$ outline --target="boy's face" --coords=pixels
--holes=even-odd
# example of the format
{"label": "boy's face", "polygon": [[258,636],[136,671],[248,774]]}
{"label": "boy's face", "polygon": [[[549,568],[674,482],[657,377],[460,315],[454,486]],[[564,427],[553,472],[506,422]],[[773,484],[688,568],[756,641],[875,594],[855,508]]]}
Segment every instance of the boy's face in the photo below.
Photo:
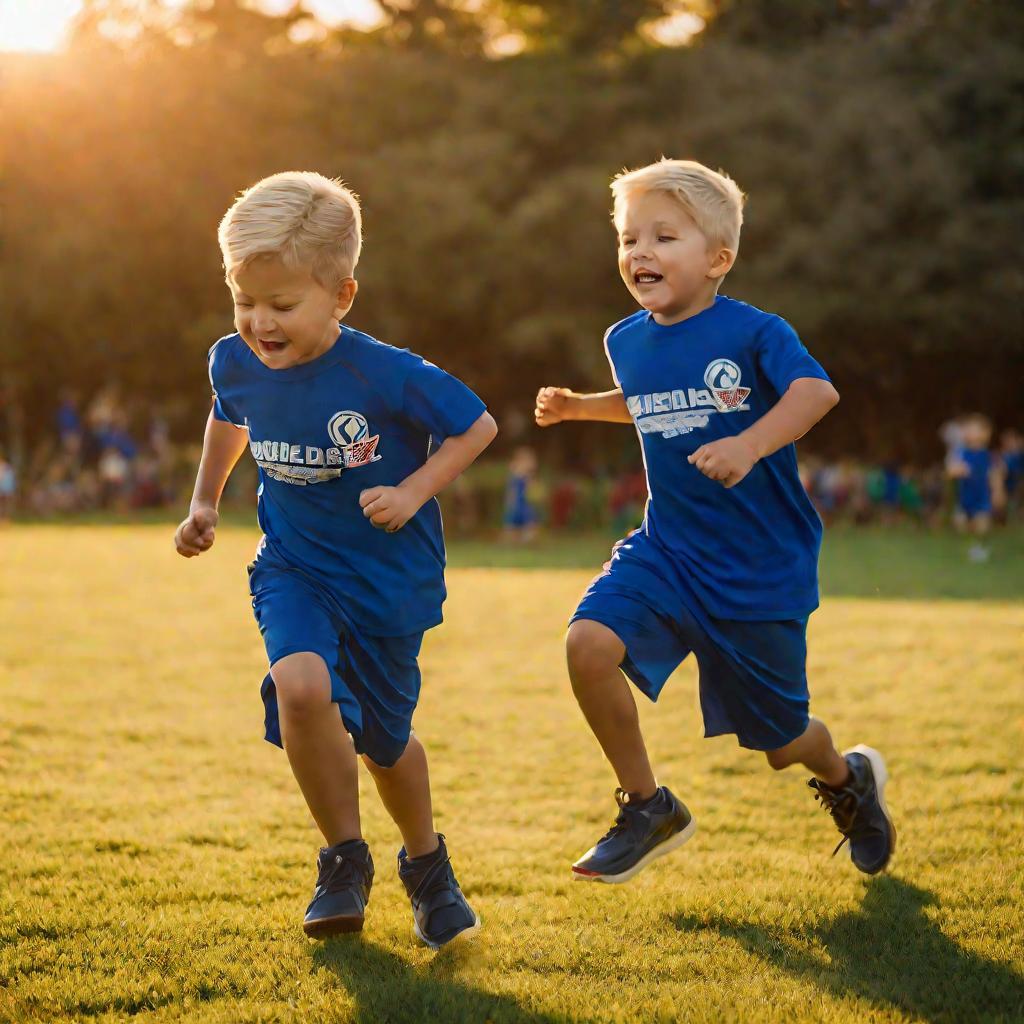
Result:
{"label": "boy's face", "polygon": [[355,279],[345,278],[334,293],[314,279],[309,268],[288,268],[276,254],[256,258],[229,276],[229,285],[234,301],[234,323],[241,337],[259,359],[271,369],[280,370],[311,361],[331,349],[338,336],[338,322],[350,310],[357,288]]}
{"label": "boy's face", "polygon": [[693,305],[713,296],[720,279],[732,266],[734,255],[731,250],[711,245],[693,220],[675,199],[661,192],[650,192],[632,196],[625,201],[617,217],[619,271],[627,288],[641,306],[651,312],[658,323],[667,324],[678,322],[695,312]]}

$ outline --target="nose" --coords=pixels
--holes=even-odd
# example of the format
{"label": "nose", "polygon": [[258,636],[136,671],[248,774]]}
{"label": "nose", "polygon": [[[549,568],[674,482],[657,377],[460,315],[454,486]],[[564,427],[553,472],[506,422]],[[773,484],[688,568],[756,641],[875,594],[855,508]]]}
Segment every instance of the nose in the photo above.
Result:
{"label": "nose", "polygon": [[270,333],[275,329],[276,325],[274,319],[265,311],[255,310],[252,315],[252,320],[253,328],[257,334],[266,333]]}

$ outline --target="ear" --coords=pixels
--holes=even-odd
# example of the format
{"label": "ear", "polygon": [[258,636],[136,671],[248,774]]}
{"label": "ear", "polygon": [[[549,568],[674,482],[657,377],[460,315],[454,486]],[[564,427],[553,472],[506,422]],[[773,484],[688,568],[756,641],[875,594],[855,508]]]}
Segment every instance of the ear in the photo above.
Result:
{"label": "ear", "polygon": [[736,253],[732,250],[724,247],[717,250],[713,257],[711,264],[706,276],[715,280],[720,279],[730,271],[736,259]]}
{"label": "ear", "polygon": [[342,280],[338,287],[337,296],[337,301],[335,311],[335,317],[340,320],[348,313],[352,306],[358,290],[358,285],[356,280],[350,276]]}

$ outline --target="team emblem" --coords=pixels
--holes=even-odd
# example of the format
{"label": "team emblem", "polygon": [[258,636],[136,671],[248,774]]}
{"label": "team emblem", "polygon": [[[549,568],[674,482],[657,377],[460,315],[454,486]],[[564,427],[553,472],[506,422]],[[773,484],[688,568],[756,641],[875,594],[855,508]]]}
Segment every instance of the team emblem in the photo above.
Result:
{"label": "team emblem", "polygon": [[367,420],[360,413],[345,409],[334,414],[328,424],[328,432],[332,440],[340,450],[345,468],[355,468],[378,460],[382,457],[375,452],[379,441],[379,435],[370,436]]}
{"label": "team emblem", "polygon": [[705,370],[704,381],[717,408],[723,413],[739,409],[751,392],[750,388],[740,387],[741,371],[736,363],[726,358],[720,358],[712,361]]}

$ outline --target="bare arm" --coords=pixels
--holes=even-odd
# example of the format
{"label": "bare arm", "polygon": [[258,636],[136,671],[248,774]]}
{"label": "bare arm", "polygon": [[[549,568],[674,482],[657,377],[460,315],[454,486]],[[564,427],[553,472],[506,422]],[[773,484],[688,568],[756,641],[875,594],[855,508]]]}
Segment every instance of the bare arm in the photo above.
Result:
{"label": "bare arm", "polygon": [[621,388],[605,392],[587,394],[574,392],[567,388],[543,387],[538,391],[535,410],[535,420],[539,426],[547,426],[568,420],[584,420],[623,423],[633,423],[632,418],[628,410]]}
{"label": "bare arm", "polygon": [[211,410],[207,421],[202,455],[188,517],[179,526],[175,535],[175,545],[178,553],[191,558],[205,551],[213,544],[215,529],[219,517],[217,509],[227,479],[248,443],[247,431],[215,418]]}
{"label": "bare arm", "polygon": [[688,461],[705,475],[729,488],[740,482],[760,459],[770,455],[801,437],[839,402],[839,394],[829,381],[810,377],[795,379],[774,407],[742,433],[703,445],[688,457]]}
{"label": "bare arm", "polygon": [[404,526],[427,501],[434,497],[465,470],[493,440],[497,433],[497,426],[492,416],[485,411],[464,433],[447,438],[427,461],[398,485],[393,487],[378,486],[363,491],[360,495],[360,504],[366,517],[377,527],[392,533]]}

